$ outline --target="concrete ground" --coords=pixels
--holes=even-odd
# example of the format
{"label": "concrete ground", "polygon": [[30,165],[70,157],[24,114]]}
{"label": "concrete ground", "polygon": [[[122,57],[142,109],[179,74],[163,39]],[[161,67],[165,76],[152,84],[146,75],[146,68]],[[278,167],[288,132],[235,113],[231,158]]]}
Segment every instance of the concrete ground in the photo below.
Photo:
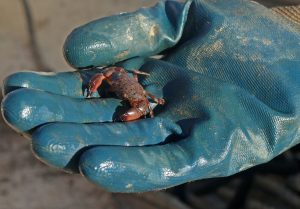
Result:
{"label": "concrete ground", "polygon": [[[45,165],[36,159],[32,154],[30,148],[30,142],[10,129],[0,118],[0,209],[66,209],[70,208],[83,209],[106,208],[104,209],[137,208],[153,209],[158,208],[187,208],[170,196],[162,192],[150,193],[138,195],[112,194],[88,182],[79,175],[71,175]],[[31,9],[37,36],[37,42],[41,52],[41,56],[47,66],[56,71],[72,70],[64,60],[62,53],[62,46],[67,35],[74,27],[97,18],[125,11],[132,11],[142,6],[154,5],[155,0],[100,0],[88,0],[84,1],[78,0],[28,0]],[[37,69],[31,51],[24,10],[21,0],[0,0],[0,59],[1,63],[0,74],[0,83],[8,75],[14,72],[25,70],[45,70]]]}

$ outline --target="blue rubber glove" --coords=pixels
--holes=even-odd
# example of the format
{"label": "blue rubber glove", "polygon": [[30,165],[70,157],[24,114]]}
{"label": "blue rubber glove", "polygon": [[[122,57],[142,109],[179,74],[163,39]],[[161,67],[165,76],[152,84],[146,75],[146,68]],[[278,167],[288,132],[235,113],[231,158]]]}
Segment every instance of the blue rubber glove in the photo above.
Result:
{"label": "blue rubber glove", "polygon": [[[151,8],[141,9],[133,13],[127,13],[96,20],[73,31],[67,39],[64,48],[66,60],[74,67],[80,69],[90,67],[110,65],[120,65],[128,70],[137,69],[150,73],[150,76],[141,78],[142,85],[155,95],[162,96],[166,101],[166,105],[155,108],[155,117],[129,122],[112,122],[117,109],[123,106],[120,100],[113,98],[98,98],[99,94],[90,99],[86,99],[86,86],[89,80],[99,69],[52,74],[28,72],[22,72],[11,75],[4,82],[4,98],[1,108],[4,118],[11,127],[32,140],[32,148],[37,157],[50,165],[69,171],[79,171],[89,180],[111,191],[126,192],[138,192],[162,189],[198,179],[227,176],[268,161],[300,142],[300,33],[294,27],[259,4],[242,0],[214,1],[196,0],[183,3],[172,1],[164,1]],[[150,57],[159,54],[164,56],[160,59],[155,59]]]}

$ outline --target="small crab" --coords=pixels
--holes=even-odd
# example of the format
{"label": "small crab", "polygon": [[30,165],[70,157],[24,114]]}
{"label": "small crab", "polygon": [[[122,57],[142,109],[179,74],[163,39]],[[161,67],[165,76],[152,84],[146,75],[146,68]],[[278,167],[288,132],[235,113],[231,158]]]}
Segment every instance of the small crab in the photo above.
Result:
{"label": "small crab", "polygon": [[119,117],[121,121],[130,121],[135,120],[143,116],[146,116],[149,109],[150,117],[154,117],[153,111],[147,98],[147,96],[154,100],[155,103],[162,105],[165,103],[164,99],[157,98],[152,94],[145,91],[138,81],[138,75],[149,75],[148,73],[142,72],[137,70],[133,71],[133,78],[128,75],[124,68],[118,67],[108,67],[101,72],[94,75],[89,82],[88,89],[87,97],[90,97],[93,92],[97,91],[101,84],[103,80],[106,80],[111,87],[111,91],[115,93],[119,98],[126,101],[130,104],[131,108]]}

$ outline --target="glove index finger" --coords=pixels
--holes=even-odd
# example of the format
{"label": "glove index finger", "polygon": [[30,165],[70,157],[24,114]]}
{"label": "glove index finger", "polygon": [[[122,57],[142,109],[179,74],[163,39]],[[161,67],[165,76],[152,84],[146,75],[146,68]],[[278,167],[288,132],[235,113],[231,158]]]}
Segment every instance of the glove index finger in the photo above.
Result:
{"label": "glove index finger", "polygon": [[154,55],[166,49],[175,45],[180,39],[187,16],[191,1],[185,3],[173,1],[158,2],[154,7],[148,8],[143,8],[132,13],[124,13],[96,20],[77,28],[71,32],[67,38],[64,45],[64,55],[69,64],[76,68],[83,68],[95,66],[101,66],[110,65],[134,57],[145,57]]}

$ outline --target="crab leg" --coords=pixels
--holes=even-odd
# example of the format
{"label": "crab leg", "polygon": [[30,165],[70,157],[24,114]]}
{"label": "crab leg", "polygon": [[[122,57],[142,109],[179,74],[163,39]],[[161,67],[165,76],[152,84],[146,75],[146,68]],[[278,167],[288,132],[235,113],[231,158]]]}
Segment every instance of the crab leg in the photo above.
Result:
{"label": "crab leg", "polygon": [[154,100],[155,103],[162,105],[165,103],[165,100],[160,98],[158,98],[152,94],[148,92],[145,92],[146,95],[150,97],[150,98]]}
{"label": "crab leg", "polygon": [[149,114],[152,119],[154,116],[153,110],[152,109],[150,105],[150,102],[147,102],[149,113]]}
{"label": "crab leg", "polygon": [[143,75],[150,76],[150,74],[142,71],[136,70],[134,70],[133,73],[139,75]]}
{"label": "crab leg", "polygon": [[134,70],[133,73],[134,78],[137,82],[138,80],[138,75],[143,75],[150,76],[150,74],[140,71],[136,70]]}
{"label": "crab leg", "polygon": [[100,86],[101,85],[103,80],[108,78],[113,74],[111,73],[115,72],[115,68],[107,68],[107,69],[102,72],[104,73],[98,73],[93,76],[90,81],[88,85],[88,92],[87,97],[90,97],[92,93],[96,91]]}
{"label": "crab leg", "polygon": [[103,80],[107,78],[102,74],[104,73],[98,73],[94,75],[90,81],[88,85],[88,90],[87,97],[90,97],[92,94],[94,92],[99,88]]}

